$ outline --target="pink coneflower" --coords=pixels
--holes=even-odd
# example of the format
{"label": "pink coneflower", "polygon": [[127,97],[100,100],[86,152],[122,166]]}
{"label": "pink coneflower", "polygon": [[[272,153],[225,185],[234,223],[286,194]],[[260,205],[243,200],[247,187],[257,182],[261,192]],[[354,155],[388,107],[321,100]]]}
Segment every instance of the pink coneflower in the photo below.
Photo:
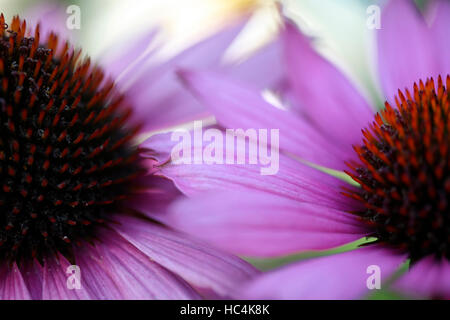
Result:
{"label": "pink coneflower", "polygon": [[[164,221],[185,231],[195,234],[237,254],[262,257],[285,255],[307,250],[325,250],[366,237],[372,237],[365,245],[352,251],[299,262],[268,273],[248,283],[237,296],[248,298],[305,299],[338,299],[361,298],[370,293],[367,285],[368,267],[374,265],[380,268],[383,282],[388,280],[405,260],[410,262],[409,271],[401,276],[394,286],[405,290],[408,294],[438,298],[450,298],[450,236],[449,203],[450,195],[449,56],[447,34],[450,29],[450,4],[440,0],[429,28],[411,1],[395,0],[387,3],[382,15],[382,28],[378,33],[378,63],[382,86],[388,101],[384,110],[375,114],[363,97],[338,70],[313,50],[308,39],[288,22],[282,34],[286,64],[287,98],[293,97],[289,110],[275,108],[264,100],[258,91],[242,82],[235,82],[223,76],[201,72],[183,71],[181,75],[189,88],[213,111],[222,126],[228,128],[280,128],[280,172],[274,176],[260,176],[253,166],[200,166],[168,165],[160,170],[173,179],[178,186],[193,195],[201,191],[203,196],[180,202]],[[298,159],[334,170],[334,176],[319,171]],[[204,190],[230,190],[225,193],[218,192],[205,196]],[[356,183],[345,186],[350,176]]]}
{"label": "pink coneflower", "polygon": [[[29,32],[24,20],[15,17],[8,26],[1,14],[0,21],[0,289],[0,299],[190,299],[223,296],[237,284],[248,279],[256,272],[249,264],[235,257],[212,248],[155,222],[150,217],[152,212],[161,213],[181,193],[167,180],[153,175],[154,161],[143,159],[135,138],[143,129],[168,126],[195,115],[199,108],[182,94],[178,94],[167,75],[176,64],[196,65],[196,57],[204,64],[215,64],[224,48],[237,32],[226,31],[160,66],[153,78],[149,74],[149,68],[145,69],[124,94],[116,89],[113,81],[106,78],[103,71],[92,64],[88,58],[81,60],[81,50],[75,50],[67,43],[61,43],[56,34],[41,35],[39,26]],[[118,74],[136,60],[149,39],[147,35],[126,51],[105,71],[110,74]],[[159,79],[168,86],[159,88],[161,93],[173,95],[159,104],[160,111],[147,104],[151,96],[145,102],[143,93],[151,94],[152,90],[146,84]],[[180,102],[186,102],[183,118],[177,113],[164,118],[164,107],[181,110]],[[70,278],[78,269],[81,273],[80,289]],[[204,49],[210,55],[204,59]]]}

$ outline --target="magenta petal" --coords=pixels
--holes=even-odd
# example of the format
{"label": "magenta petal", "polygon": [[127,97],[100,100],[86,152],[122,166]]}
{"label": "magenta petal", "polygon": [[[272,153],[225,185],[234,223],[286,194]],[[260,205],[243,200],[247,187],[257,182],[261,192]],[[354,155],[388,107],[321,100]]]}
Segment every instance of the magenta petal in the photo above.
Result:
{"label": "magenta petal", "polygon": [[67,283],[69,275],[66,273],[67,269],[71,264],[63,256],[58,254],[58,256],[51,256],[46,258],[43,269],[43,288],[42,299],[47,300],[87,300],[91,298],[86,290],[85,285],[81,281],[81,289],[69,289]]}
{"label": "magenta petal", "polygon": [[[282,154],[279,155],[279,171],[271,175],[261,175],[261,168],[268,166],[250,164],[249,157],[252,153],[248,149],[243,164],[226,164],[224,159],[222,164],[208,163],[200,159],[208,142],[201,146],[195,146],[191,141],[191,164],[177,163],[172,162],[160,166],[157,174],[172,180],[180,191],[189,196],[193,196],[213,191],[238,190],[245,192],[257,190],[301,201],[319,203],[325,206],[343,210],[349,210],[354,209],[354,203],[339,194],[341,186],[345,183],[336,178],[305,165]],[[157,157],[157,159],[167,161],[170,157],[169,152],[175,143],[171,139],[171,134],[162,134],[152,137],[140,146],[144,148],[162,150],[160,154],[148,153],[142,152],[142,157]],[[236,148],[236,152],[242,149]]]}
{"label": "magenta petal", "polygon": [[387,100],[391,102],[399,89],[412,88],[413,83],[420,79],[424,80],[430,77],[436,77],[439,72],[434,43],[432,42],[431,32],[427,27],[423,18],[415,6],[413,1],[405,0],[391,0],[384,9],[381,18],[381,28],[378,32],[378,66],[383,89]]}
{"label": "magenta petal", "polygon": [[426,257],[412,266],[408,272],[401,277],[399,279],[394,285],[395,288],[408,295],[422,298],[426,297],[431,298],[450,299],[450,263],[445,259],[441,259],[439,260],[433,257]]}
{"label": "magenta petal", "polygon": [[43,268],[36,259],[30,261],[28,260],[23,261],[20,266],[20,269],[27,287],[33,300],[42,300],[42,292],[43,272]]}
{"label": "magenta petal", "polygon": [[313,258],[303,262],[299,262],[288,266],[262,275],[242,287],[236,297],[244,299],[360,299],[372,292],[367,287],[367,279],[373,274],[366,271],[368,267],[374,265],[379,266],[381,273],[381,282],[386,281],[397,269],[406,257],[390,251],[384,248],[370,246],[339,254],[318,258]]}
{"label": "magenta petal", "polygon": [[189,236],[180,234],[171,230],[133,218],[120,218],[121,225],[115,227],[121,235],[150,258],[181,277],[195,287],[213,290],[220,295],[225,295],[235,288],[238,284],[250,279],[257,271],[247,263],[240,259],[191,239]]}
{"label": "magenta petal", "polygon": [[301,106],[301,110],[327,137],[346,148],[352,154],[351,146],[361,141],[361,129],[373,120],[373,111],[364,99],[340,71],[316,52],[311,45],[311,40],[304,35],[290,22],[286,22],[285,29],[282,36],[284,41],[287,76],[292,88],[295,97]]}
{"label": "magenta petal", "polygon": [[115,232],[104,231],[102,235],[103,242],[95,244],[95,248],[80,248],[85,249],[77,254],[77,258],[83,277],[82,282],[93,299],[197,299],[198,295],[193,290],[185,281],[151,259]]}
{"label": "magenta petal", "polygon": [[450,2],[446,0],[437,0],[435,8],[435,15],[433,23],[431,28],[434,41],[437,47],[437,56],[439,63],[439,72],[444,79],[450,72],[450,43],[448,37],[450,30]]}
{"label": "magenta petal", "polygon": [[235,82],[227,77],[215,73],[205,72],[181,71],[180,75],[188,87],[213,113],[220,124],[227,128],[256,129],[279,129],[281,149],[312,162],[332,168],[340,169],[344,167],[343,160],[348,159],[347,155],[321,136],[319,132],[304,121],[290,112],[278,109],[266,102],[259,91],[255,88],[240,82]]}
{"label": "magenta petal", "polygon": [[232,253],[247,256],[265,256],[284,255],[306,250],[316,250],[327,249],[352,242],[365,236],[367,232],[360,223],[353,215],[316,204],[300,202],[266,193],[246,192],[244,196],[241,192],[221,192],[223,193],[204,194],[198,197],[176,203],[169,214],[164,215],[164,221],[174,227],[205,240]]}
{"label": "magenta petal", "polygon": [[5,262],[0,269],[0,300],[28,300],[32,298],[30,294],[24,281],[23,277],[15,262],[10,268]]}

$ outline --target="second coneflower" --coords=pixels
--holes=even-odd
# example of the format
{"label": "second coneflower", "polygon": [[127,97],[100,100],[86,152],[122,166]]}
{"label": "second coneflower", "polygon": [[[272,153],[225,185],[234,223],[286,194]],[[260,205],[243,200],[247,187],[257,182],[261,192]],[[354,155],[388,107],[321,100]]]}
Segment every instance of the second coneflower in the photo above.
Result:
{"label": "second coneflower", "polygon": [[[283,110],[274,107],[264,100],[259,91],[241,82],[237,83],[216,74],[184,71],[180,74],[195,94],[213,110],[220,124],[227,128],[278,128],[280,132],[280,170],[275,176],[262,176],[251,166],[204,166],[194,169],[189,166],[171,165],[162,169],[180,186],[194,194],[201,189],[217,190],[232,189],[228,192],[202,196],[175,206],[171,216],[165,216],[166,222],[197,235],[237,254],[262,257],[291,254],[305,250],[320,250],[329,249],[367,237],[372,237],[362,247],[342,253],[301,261],[265,274],[243,286],[237,297],[271,299],[348,299],[361,298],[370,293],[370,276],[374,269],[379,268],[380,283],[387,283],[403,263],[409,260],[409,271],[396,280],[392,288],[404,290],[407,294],[437,298],[450,298],[450,151],[450,104],[449,51],[445,49],[449,27],[450,7],[447,1],[439,1],[429,28],[411,1],[393,0],[385,6],[382,17],[382,28],[378,32],[378,65],[387,103],[383,111],[375,114],[363,97],[337,69],[312,49],[310,40],[288,21],[282,34],[287,71],[284,92],[291,104]],[[320,166],[334,169],[332,176],[305,164],[304,160]],[[195,180],[195,173],[202,171],[202,177]]]}

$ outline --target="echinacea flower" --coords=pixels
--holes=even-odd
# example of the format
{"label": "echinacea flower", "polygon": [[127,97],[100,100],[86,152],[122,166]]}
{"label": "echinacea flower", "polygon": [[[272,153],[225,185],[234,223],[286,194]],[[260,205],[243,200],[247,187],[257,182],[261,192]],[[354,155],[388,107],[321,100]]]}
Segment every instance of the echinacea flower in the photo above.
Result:
{"label": "echinacea flower", "polygon": [[[181,194],[169,180],[154,175],[154,160],[143,158],[137,135],[149,129],[162,128],[188,120],[200,111],[199,104],[176,88],[171,71],[177,65],[219,67],[220,56],[240,29],[234,27],[200,43],[161,65],[149,67],[143,63],[149,54],[144,52],[153,35],[149,34],[137,39],[111,61],[103,71],[87,58],[81,59],[81,51],[73,48],[53,33],[40,34],[39,25],[30,31],[25,21],[15,17],[8,26],[1,14],[0,24],[0,299],[191,299],[223,296],[238,284],[255,274],[255,269],[243,260],[204,244],[151,219],[151,212],[163,213],[169,204]],[[121,77],[117,87],[105,74]],[[231,72],[238,69],[223,66]]]}
{"label": "echinacea flower", "polygon": [[[280,171],[274,176],[261,176],[253,165],[195,165],[170,164],[160,169],[193,198],[179,203],[163,219],[166,223],[197,236],[236,254],[257,257],[267,257],[291,254],[307,250],[327,250],[369,236],[364,246],[342,253],[297,262],[262,275],[243,286],[236,296],[241,298],[296,299],[346,299],[361,298],[370,293],[368,282],[373,265],[381,271],[381,282],[387,283],[405,261],[409,261],[409,270],[398,278],[392,286],[411,295],[450,299],[450,126],[450,71],[447,35],[450,30],[450,3],[439,0],[429,27],[411,1],[393,0],[386,5],[381,18],[382,27],[377,33],[379,74],[387,102],[384,110],[376,113],[343,74],[313,50],[310,39],[297,30],[292,23],[286,22],[282,35],[286,68],[285,99],[291,102],[283,111],[268,103],[252,85],[216,73],[181,71],[180,75],[194,94],[212,110],[221,126],[227,128],[280,128]],[[205,196],[206,189],[214,191]]]}

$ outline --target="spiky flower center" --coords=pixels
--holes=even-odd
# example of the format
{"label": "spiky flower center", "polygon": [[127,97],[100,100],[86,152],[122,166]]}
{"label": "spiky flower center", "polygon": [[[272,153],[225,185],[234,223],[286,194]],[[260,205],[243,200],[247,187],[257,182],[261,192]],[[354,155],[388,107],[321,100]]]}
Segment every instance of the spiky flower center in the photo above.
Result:
{"label": "spiky flower center", "polygon": [[437,82],[437,88],[433,79],[415,85],[412,93],[406,89],[404,94],[399,90],[395,110],[386,102],[386,107],[381,113],[376,115],[373,124],[363,131],[363,145],[354,148],[361,162],[348,163],[352,171],[346,172],[362,187],[357,191],[353,191],[347,194],[364,204],[365,209],[356,213],[373,231],[372,236],[376,237],[378,242],[386,243],[400,248],[408,252],[411,260],[415,261],[427,255],[450,258],[450,106],[450,77],[447,76],[445,85],[440,76]]}
{"label": "spiky flower center", "polygon": [[92,236],[97,224],[105,220],[114,207],[129,191],[128,181],[136,174],[138,167],[134,164],[137,156],[136,149],[130,146],[130,141],[137,131],[137,127],[126,127],[126,120],[130,113],[123,106],[124,99],[116,92],[112,81],[106,81],[101,70],[90,65],[89,59],[79,62],[80,51],[74,51],[68,44],[58,45],[58,37],[52,33],[45,41],[40,42],[39,26],[34,33],[34,37],[26,37],[26,23],[17,17],[13,19],[9,31],[2,14],[0,18],[0,259],[17,259],[23,256],[39,256],[48,250],[57,250],[63,252],[68,249],[71,241]]}

